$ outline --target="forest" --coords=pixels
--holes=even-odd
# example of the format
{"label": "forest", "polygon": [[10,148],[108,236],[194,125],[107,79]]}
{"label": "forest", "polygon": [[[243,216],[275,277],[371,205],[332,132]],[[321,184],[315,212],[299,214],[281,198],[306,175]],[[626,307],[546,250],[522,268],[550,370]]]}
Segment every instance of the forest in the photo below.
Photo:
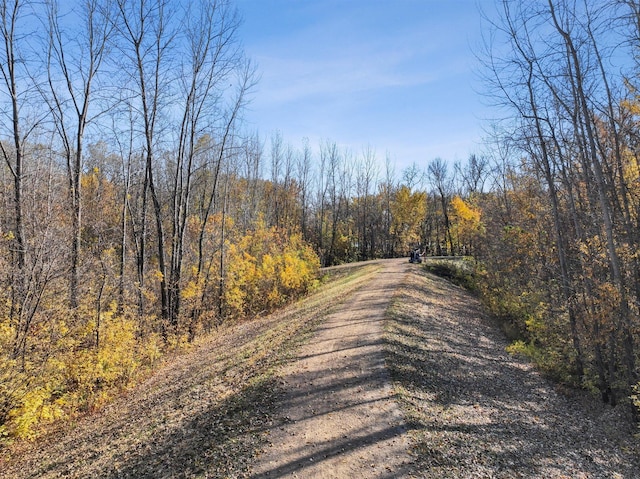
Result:
{"label": "forest", "polygon": [[267,313],[312,290],[321,278],[320,267],[361,260],[407,256],[414,247],[434,256],[464,256],[466,280],[513,341],[509,352],[526,355],[555,380],[592,392],[611,405],[640,405],[639,359],[640,325],[640,106],[637,62],[640,45],[640,3],[635,0],[585,1],[553,0],[528,2],[496,0],[497,15],[487,32],[482,74],[488,100],[495,105],[496,119],[488,124],[487,148],[458,163],[432,157],[397,172],[389,153],[382,159],[370,145],[354,152],[329,139],[313,146],[307,139],[296,147],[277,130],[265,136],[247,129],[244,115],[259,75],[237,36],[241,18],[232,1],[88,0],[69,6],[56,1],[0,0],[0,36],[0,441],[35,437],[46,424],[96,409],[143,377],[168,354],[178,353],[221,326]]}

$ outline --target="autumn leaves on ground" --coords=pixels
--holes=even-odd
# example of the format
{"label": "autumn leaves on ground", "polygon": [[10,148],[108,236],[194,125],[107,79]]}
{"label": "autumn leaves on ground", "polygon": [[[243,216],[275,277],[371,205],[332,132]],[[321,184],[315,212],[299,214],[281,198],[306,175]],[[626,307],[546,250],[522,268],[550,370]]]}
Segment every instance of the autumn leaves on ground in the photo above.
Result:
{"label": "autumn leaves on ground", "polygon": [[[225,326],[193,347],[193,351],[166,362],[165,368],[103,409],[52,430],[38,442],[20,442],[3,451],[0,478],[107,477],[153,478],[192,477],[343,477],[336,470],[354,477],[401,477],[466,478],[470,477],[635,478],[640,467],[634,428],[620,408],[613,409],[578,391],[564,391],[542,377],[530,364],[506,353],[508,343],[498,325],[486,317],[478,301],[465,291],[402,259],[362,264],[331,271],[331,280],[297,304],[250,322]],[[323,433],[306,421],[327,422],[332,415],[343,432],[331,444],[323,443]],[[358,438],[364,424],[358,415],[375,418],[390,433],[374,433]],[[356,361],[374,361],[381,354],[384,373],[361,369]],[[316,395],[324,381],[336,380],[329,394]],[[370,459],[365,456],[368,447],[379,448]],[[339,357],[350,357],[343,368]],[[311,403],[317,410],[312,415],[307,408]],[[385,397],[374,397],[379,387]],[[399,414],[383,404],[394,404]],[[327,363],[327,354],[338,354]],[[341,400],[341,393],[355,388]],[[307,381],[314,383],[305,393]],[[289,435],[294,446],[286,446]]]}

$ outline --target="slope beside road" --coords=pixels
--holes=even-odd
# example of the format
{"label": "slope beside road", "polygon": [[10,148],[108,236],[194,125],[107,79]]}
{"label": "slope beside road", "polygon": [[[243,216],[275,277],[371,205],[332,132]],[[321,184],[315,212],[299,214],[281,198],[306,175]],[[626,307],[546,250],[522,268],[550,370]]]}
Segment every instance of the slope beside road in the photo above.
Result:
{"label": "slope beside road", "polygon": [[530,478],[579,479],[640,479],[640,438],[633,437],[638,431],[629,408],[612,409],[586,393],[565,388],[544,378],[527,360],[506,354],[508,342],[499,327],[483,313],[479,302],[465,291],[418,268],[409,274],[397,293],[390,311],[386,328],[387,361],[406,420],[410,426],[417,477],[433,479],[491,478],[496,479]]}

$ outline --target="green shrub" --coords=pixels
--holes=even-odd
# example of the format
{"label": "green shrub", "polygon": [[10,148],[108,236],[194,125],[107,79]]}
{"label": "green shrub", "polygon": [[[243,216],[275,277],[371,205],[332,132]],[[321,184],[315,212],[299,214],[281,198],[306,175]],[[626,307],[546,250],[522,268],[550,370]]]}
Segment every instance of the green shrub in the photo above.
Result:
{"label": "green shrub", "polygon": [[426,270],[433,274],[446,279],[452,283],[462,287],[474,293],[478,291],[478,284],[476,276],[476,267],[470,259],[464,259],[441,259],[435,260],[427,259],[424,266]]}

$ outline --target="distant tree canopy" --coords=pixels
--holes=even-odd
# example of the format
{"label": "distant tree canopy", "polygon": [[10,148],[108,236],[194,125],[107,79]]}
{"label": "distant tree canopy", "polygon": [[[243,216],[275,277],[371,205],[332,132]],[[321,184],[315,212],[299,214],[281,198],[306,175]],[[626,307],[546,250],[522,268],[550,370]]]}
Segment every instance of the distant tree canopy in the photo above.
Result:
{"label": "distant tree canopy", "polygon": [[[294,147],[276,131],[267,140],[243,129],[243,113],[255,81],[253,67],[240,48],[237,14],[231,2],[194,2],[94,0],[67,10],[55,2],[0,1],[0,104],[0,183],[0,438],[33,436],[41,423],[99,406],[168,350],[177,348],[225,322],[247,319],[285,304],[314,287],[319,267],[360,260],[406,256],[416,247],[431,255],[470,255],[479,273],[479,290],[487,307],[515,331],[514,352],[526,353],[557,378],[599,393],[608,403],[628,402],[638,378],[640,279],[640,208],[636,55],[639,5],[632,1],[603,3],[497,1],[501,13],[494,25],[496,44],[487,54],[486,82],[505,115],[486,154],[471,154],[466,162],[451,163],[439,158],[412,165],[396,175],[389,157],[382,165],[372,148],[349,152],[330,140]],[[610,65],[614,58],[629,68],[626,77]]]}

